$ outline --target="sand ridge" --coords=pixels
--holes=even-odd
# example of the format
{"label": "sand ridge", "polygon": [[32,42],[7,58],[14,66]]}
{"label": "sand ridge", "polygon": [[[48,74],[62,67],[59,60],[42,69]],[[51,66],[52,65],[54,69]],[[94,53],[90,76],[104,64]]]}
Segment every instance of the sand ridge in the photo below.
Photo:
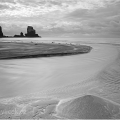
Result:
{"label": "sand ridge", "polygon": [[115,104],[118,104],[119,106],[120,102],[120,47],[117,46],[116,48],[118,51],[118,55],[117,59],[102,71],[100,73],[96,78],[97,81],[99,81],[99,86],[90,90],[90,94],[91,92],[92,94],[100,96],[109,100]]}

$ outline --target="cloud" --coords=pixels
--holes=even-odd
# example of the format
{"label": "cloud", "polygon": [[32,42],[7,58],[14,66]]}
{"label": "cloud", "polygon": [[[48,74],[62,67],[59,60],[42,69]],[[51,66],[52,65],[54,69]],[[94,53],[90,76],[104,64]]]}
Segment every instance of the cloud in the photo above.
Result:
{"label": "cloud", "polygon": [[42,31],[48,33],[58,33],[60,34],[65,33],[76,34],[80,33],[85,35],[92,34],[90,35],[101,33],[107,31],[107,33],[117,33],[118,30],[119,32],[120,22],[120,0],[1,0],[0,3],[0,25],[5,26],[4,30],[17,27],[18,31],[20,31],[24,29],[28,25],[32,25],[39,29],[39,31]]}
{"label": "cloud", "polygon": [[26,17],[38,15],[45,14],[56,11],[59,11],[63,13],[63,12],[65,13],[69,12],[74,11],[77,9],[87,9],[89,10],[101,7],[104,7],[105,6],[105,2],[102,1],[104,0],[65,0],[61,0],[57,2],[55,1],[57,0],[2,0],[1,2],[0,0],[0,5],[5,6],[6,6],[11,9],[4,11],[4,14],[1,14],[1,16],[7,15],[8,17],[8,15],[13,16],[24,16],[22,17],[26,16]]}

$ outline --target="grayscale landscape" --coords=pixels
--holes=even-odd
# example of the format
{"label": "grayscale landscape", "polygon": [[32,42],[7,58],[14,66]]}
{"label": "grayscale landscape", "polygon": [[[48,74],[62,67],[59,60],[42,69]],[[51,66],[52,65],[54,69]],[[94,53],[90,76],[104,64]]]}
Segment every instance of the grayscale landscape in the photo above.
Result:
{"label": "grayscale landscape", "polygon": [[24,0],[1,0],[0,3],[0,119],[56,119],[54,120],[65,119],[120,119],[120,0],[67,0]]}

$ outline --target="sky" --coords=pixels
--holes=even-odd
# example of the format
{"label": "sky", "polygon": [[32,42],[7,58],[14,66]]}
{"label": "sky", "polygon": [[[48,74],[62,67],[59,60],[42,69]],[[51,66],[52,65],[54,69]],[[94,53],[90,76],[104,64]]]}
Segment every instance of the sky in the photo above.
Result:
{"label": "sky", "polygon": [[2,26],[4,34],[7,35],[11,35],[18,34],[21,32],[26,33],[27,26],[33,26],[38,34],[44,37],[120,37],[120,0],[0,0],[0,26]]}

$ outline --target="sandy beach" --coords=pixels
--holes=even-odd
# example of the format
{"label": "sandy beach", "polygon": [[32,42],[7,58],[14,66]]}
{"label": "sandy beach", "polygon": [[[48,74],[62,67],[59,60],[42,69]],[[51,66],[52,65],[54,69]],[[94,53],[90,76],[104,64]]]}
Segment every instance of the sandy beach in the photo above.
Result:
{"label": "sandy beach", "polygon": [[[120,82],[119,84],[120,72],[120,51],[119,46],[110,44],[88,44],[94,48],[89,54],[85,55],[75,55],[73,58],[72,56],[60,57],[45,59],[47,58],[38,59],[20,60],[10,60],[6,61],[2,60],[0,62],[0,75],[1,73],[0,79],[4,80],[0,86],[0,95],[5,97],[9,97],[14,96],[13,98],[5,99],[1,99],[1,110],[3,114],[0,115],[1,118],[37,118],[54,119],[61,118],[69,116],[69,115],[66,111],[66,115],[62,116],[62,113],[59,113],[58,108],[65,102],[79,98],[83,97],[84,101],[84,96],[91,95],[96,100],[94,101],[99,101],[98,108],[100,103],[104,111],[106,105],[107,109],[108,116],[105,115],[105,118],[119,118],[119,111],[120,97],[119,90]],[[5,111],[11,111],[21,113],[21,114],[14,115],[8,114],[6,115]],[[91,101],[91,97],[85,97],[85,101],[86,101],[85,105],[89,105],[89,101]],[[62,106],[67,111],[67,107]],[[92,102],[93,107],[95,102]],[[68,107],[68,109],[71,104],[72,106],[72,102]],[[24,82],[26,84],[21,84]],[[104,102],[104,107],[102,106]],[[97,98],[93,96],[99,97]]]}

